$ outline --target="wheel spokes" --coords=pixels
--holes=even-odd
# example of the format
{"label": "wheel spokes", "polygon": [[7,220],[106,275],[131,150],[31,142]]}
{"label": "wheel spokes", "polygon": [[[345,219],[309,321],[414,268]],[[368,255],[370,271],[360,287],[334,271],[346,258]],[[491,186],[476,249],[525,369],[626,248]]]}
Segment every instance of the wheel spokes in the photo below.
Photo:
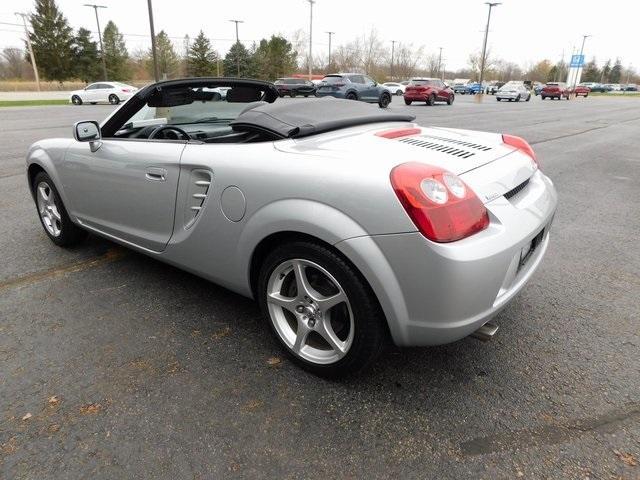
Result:
{"label": "wheel spokes", "polygon": [[341,291],[335,295],[329,296],[322,296],[314,299],[318,305],[321,311],[326,312],[335,306],[343,302],[347,302],[347,297],[343,291]]}
{"label": "wheel spokes", "polygon": [[341,357],[346,353],[346,344],[338,338],[334,331],[328,318],[322,321],[318,326],[316,330],[336,353]]}
{"label": "wheel spokes", "polygon": [[306,341],[309,334],[311,330],[305,322],[299,321],[294,344],[292,348],[295,353],[300,353],[301,349],[306,345]]}
{"label": "wheel spokes", "polygon": [[278,293],[270,293],[268,296],[267,301],[273,304],[295,313],[295,305],[297,301],[296,297],[286,297]]}
{"label": "wheel spokes", "polygon": [[293,262],[293,270],[295,277],[297,288],[297,294],[298,298],[303,298],[306,296],[315,299],[317,295],[314,289],[310,285],[306,275],[305,266],[299,261],[297,260]]}

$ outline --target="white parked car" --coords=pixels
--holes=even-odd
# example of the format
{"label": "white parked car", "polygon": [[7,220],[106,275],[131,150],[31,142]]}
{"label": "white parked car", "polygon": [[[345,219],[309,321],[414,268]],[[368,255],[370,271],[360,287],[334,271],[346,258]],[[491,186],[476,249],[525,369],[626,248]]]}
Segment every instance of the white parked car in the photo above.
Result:
{"label": "white parked car", "polygon": [[382,84],[382,86],[386,88],[392,95],[396,95],[400,96],[404,94],[406,86],[401,83],[391,82],[387,82]]}
{"label": "white parked car", "polygon": [[118,82],[99,82],[90,84],[82,90],[77,90],[70,93],[70,102],[76,105],[81,105],[85,103],[95,104],[101,102],[107,102],[111,104],[116,105],[125,100],[129,99],[138,89],[130,85]]}
{"label": "white parked car", "polygon": [[518,102],[522,100],[529,102],[531,98],[531,92],[523,83],[515,82],[509,82],[501,87],[496,93],[496,97],[497,101],[505,100]]}

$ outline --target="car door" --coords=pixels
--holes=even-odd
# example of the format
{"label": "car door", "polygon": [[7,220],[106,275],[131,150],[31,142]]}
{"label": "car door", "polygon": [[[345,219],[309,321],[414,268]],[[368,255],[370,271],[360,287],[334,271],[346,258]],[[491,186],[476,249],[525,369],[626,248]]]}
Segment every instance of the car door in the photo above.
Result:
{"label": "car door", "polygon": [[94,102],[97,95],[97,91],[99,84],[95,83],[87,86],[84,91],[82,95],[82,98],[83,102]]}
{"label": "car door", "polygon": [[179,178],[181,156],[187,142],[179,140],[149,140],[104,138],[96,151],[89,143],[74,141],[68,149],[59,171],[72,214],[85,226],[131,244],[156,252],[163,251],[172,235],[175,210],[176,195]]}
{"label": "car door", "polygon": [[363,76],[363,81],[364,83],[362,99],[371,102],[378,102],[380,93],[380,88],[374,80],[367,76]]}
{"label": "car door", "polygon": [[434,88],[436,91],[436,96],[438,100],[441,100],[446,101],[448,97],[445,87],[443,82],[439,80],[436,80],[432,83],[434,83]]}

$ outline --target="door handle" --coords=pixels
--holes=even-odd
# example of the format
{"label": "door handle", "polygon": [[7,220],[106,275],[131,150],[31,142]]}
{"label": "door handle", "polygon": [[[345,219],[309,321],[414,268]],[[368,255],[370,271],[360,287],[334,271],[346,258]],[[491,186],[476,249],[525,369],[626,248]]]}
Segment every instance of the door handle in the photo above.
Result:
{"label": "door handle", "polygon": [[163,168],[155,167],[147,167],[145,176],[148,181],[158,181],[162,182],[166,181],[167,170]]}

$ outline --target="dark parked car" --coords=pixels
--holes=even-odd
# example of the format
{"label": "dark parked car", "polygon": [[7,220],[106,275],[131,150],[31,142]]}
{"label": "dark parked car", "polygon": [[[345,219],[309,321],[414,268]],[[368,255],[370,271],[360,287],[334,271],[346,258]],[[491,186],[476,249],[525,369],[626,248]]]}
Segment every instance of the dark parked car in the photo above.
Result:
{"label": "dark parked car", "polygon": [[638,90],[638,86],[635,84],[628,84],[630,85],[626,85],[626,87],[622,90],[625,91],[630,91],[637,92]]}
{"label": "dark parked car", "polygon": [[319,84],[316,91],[316,95],[320,97],[329,96],[346,99],[354,100],[358,100],[370,103],[377,103],[382,108],[386,108],[391,102],[391,95],[387,88],[379,84],[366,75],[357,73],[341,73],[339,74],[332,74],[325,76]]}
{"label": "dark parked car", "polygon": [[453,103],[455,96],[453,90],[440,79],[428,78],[413,78],[405,89],[404,100],[406,105],[411,105],[412,101],[426,102],[427,105],[434,105],[435,101],[446,102],[449,106]]}
{"label": "dark parked car", "polygon": [[306,97],[315,95],[316,91],[316,87],[311,81],[297,78],[279,78],[274,83],[281,97],[288,95],[292,97],[299,95]]}

